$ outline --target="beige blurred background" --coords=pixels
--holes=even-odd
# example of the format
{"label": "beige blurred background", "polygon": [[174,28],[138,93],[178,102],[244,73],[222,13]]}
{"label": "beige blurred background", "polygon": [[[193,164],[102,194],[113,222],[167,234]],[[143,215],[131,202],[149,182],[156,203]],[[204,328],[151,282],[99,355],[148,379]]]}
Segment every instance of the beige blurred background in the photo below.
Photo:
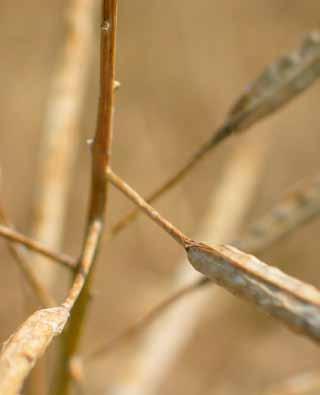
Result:
{"label": "beige blurred background", "polygon": [[[305,33],[319,27],[320,3],[315,0],[198,0],[121,0],[120,4],[117,78],[123,83],[117,97],[117,108],[112,161],[114,168],[142,194],[148,194],[182,164],[199,145],[206,140],[221,122],[229,106],[247,84],[269,63],[297,46]],[[59,49],[63,42],[65,1],[33,0],[18,2],[0,0],[0,129],[1,201],[19,229],[28,232],[32,215],[32,200],[37,186],[37,157],[48,93]],[[160,391],[165,395],[212,394],[244,394],[257,393],[272,383],[299,372],[320,367],[318,349],[309,341],[295,335],[247,304],[228,295],[230,307],[219,316],[219,321],[211,319],[209,308]],[[156,204],[157,208],[188,234],[194,236],[205,215],[210,195],[214,192],[222,173],[225,158],[232,145],[272,135],[270,148],[253,207],[244,222],[243,227],[270,207],[288,187],[302,178],[318,173],[320,138],[320,81],[308,91],[276,115],[251,129],[247,138],[233,138],[210,155],[177,187]],[[182,255],[180,248],[149,220],[142,217],[111,243],[104,243],[98,264],[95,282],[95,296],[92,302],[83,348],[88,349],[102,338],[109,339],[162,299],[161,288],[169,279]],[[97,41],[80,133],[81,140],[68,209],[65,237],[65,251],[75,254],[79,252],[84,227],[88,189],[90,159],[86,141],[94,131],[97,96]],[[282,265],[286,271],[320,287],[319,254],[319,221],[314,221],[275,246],[262,256],[267,262]],[[1,240],[0,291],[0,342],[4,340],[26,316],[21,276]],[[89,394],[103,394],[111,376],[120,371],[127,353],[119,352],[92,365],[88,372]],[[107,224],[112,224],[133,206],[117,192],[111,190]]]}

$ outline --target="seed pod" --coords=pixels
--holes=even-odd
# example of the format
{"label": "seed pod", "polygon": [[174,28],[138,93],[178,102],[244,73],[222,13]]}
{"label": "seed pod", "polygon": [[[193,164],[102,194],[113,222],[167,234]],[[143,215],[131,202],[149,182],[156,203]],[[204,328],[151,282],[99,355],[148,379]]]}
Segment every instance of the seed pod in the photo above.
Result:
{"label": "seed pod", "polygon": [[262,118],[269,115],[287,103],[292,99],[311,85],[320,75],[320,34],[317,32],[311,32],[305,39],[299,49],[288,55],[282,57],[274,63],[269,66],[265,70],[246,90],[232,108],[228,115],[226,123],[233,131],[245,129]]}
{"label": "seed pod", "polygon": [[194,268],[231,292],[240,296],[252,302],[258,307],[284,323],[295,332],[300,332],[318,342],[320,341],[320,292],[315,288],[283,273],[278,269],[259,261],[256,257],[246,254],[235,248],[225,245],[212,248],[202,243],[192,243],[186,247],[188,258]]}

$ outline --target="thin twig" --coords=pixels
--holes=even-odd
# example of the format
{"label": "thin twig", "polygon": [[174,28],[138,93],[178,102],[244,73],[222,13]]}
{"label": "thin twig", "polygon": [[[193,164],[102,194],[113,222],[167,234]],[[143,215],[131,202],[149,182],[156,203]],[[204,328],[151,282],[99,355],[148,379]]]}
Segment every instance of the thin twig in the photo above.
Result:
{"label": "thin twig", "polygon": [[189,238],[186,236],[177,228],[164,218],[149,204],[135,191],[125,182],[119,177],[109,168],[107,168],[106,172],[108,179],[116,188],[120,190],[143,211],[155,222],[161,227],[182,246],[185,246]]}
{"label": "thin twig", "polygon": [[91,279],[91,270],[95,262],[99,247],[99,243],[104,229],[104,218],[106,206],[107,186],[105,171],[109,164],[110,159],[114,108],[113,109],[115,78],[115,73],[117,13],[118,0],[104,0],[102,7],[101,42],[100,94],[99,108],[96,133],[92,147],[92,178],[87,228],[82,253],[72,286],[63,305],[69,312],[76,304],[67,332],[64,337],[65,348],[61,368],[58,373],[57,384],[53,393],[64,395],[69,393],[71,385],[71,378],[69,370],[69,363],[77,349],[82,332],[85,316],[90,295]]}
{"label": "thin twig", "polygon": [[[25,254],[25,252],[22,247],[13,243],[8,243],[8,249],[13,258],[15,259],[19,267],[24,275],[27,282],[33,291],[35,295],[40,302],[43,307],[52,307],[57,305],[54,299],[50,294],[50,293],[45,287],[40,280],[40,279],[34,269],[27,261]],[[2,207],[0,205],[0,219],[3,224],[7,226],[11,226],[8,220]]]}
{"label": "thin twig", "polygon": [[[183,167],[179,170],[154,192],[145,199],[149,203],[153,203],[161,196],[168,191],[184,178],[206,154],[210,152],[226,138],[235,133],[245,131],[259,121],[272,114],[290,101],[310,86],[320,76],[320,36],[318,32],[313,32],[306,37],[300,48],[289,55],[282,57],[274,63],[265,69],[263,73],[251,84],[248,87],[231,108],[223,124],[208,141],[203,144],[191,158],[187,161]],[[120,232],[128,225],[135,220],[139,213],[139,209],[135,208],[115,224],[112,228],[109,237],[115,236]]]}
{"label": "thin twig", "polygon": [[44,256],[58,263],[62,264],[70,269],[75,267],[77,261],[73,258],[65,254],[55,252],[41,243],[30,238],[24,235],[19,232],[8,227],[0,224],[0,236],[12,242],[16,243],[21,244],[27,248]]}

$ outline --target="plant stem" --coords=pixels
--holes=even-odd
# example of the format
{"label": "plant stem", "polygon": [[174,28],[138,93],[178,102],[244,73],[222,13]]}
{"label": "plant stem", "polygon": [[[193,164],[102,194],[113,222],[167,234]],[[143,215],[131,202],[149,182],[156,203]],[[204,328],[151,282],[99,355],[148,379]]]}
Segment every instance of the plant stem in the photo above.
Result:
{"label": "plant stem", "polygon": [[[52,307],[57,305],[54,299],[50,293],[42,283],[38,275],[35,271],[34,267],[30,265],[25,255],[25,251],[20,246],[15,244],[11,242],[12,243],[8,243],[8,249],[13,258],[15,259],[27,282],[33,291],[35,295],[43,307]],[[3,224],[9,226],[9,221],[2,207],[0,207],[0,219]]]}
{"label": "plant stem", "polygon": [[105,171],[109,164],[110,159],[113,121],[113,105],[115,78],[117,12],[118,0],[104,0],[102,7],[101,44],[100,87],[100,95],[97,128],[92,148],[92,167],[91,192],[88,217],[88,224],[82,252],[79,263],[72,286],[63,305],[69,311],[73,309],[70,325],[64,335],[64,351],[59,368],[56,387],[52,392],[58,395],[66,395],[70,393],[72,381],[69,369],[69,362],[77,350],[84,325],[90,293],[92,274],[91,270],[96,260],[99,244],[104,228],[104,218],[106,206],[107,186]]}
{"label": "plant stem", "polygon": [[62,264],[70,268],[74,268],[76,264],[76,260],[68,255],[60,253],[56,253],[41,243],[30,238],[4,225],[0,225],[0,235],[10,241],[24,245],[25,247],[46,257],[54,261]]}
{"label": "plant stem", "polygon": [[[148,203],[153,203],[157,200],[164,194],[180,182],[199,162],[221,142],[233,132],[229,124],[225,124],[216,133],[213,137],[212,137],[206,142],[197,150],[192,157],[188,159],[181,169],[180,169],[162,185],[144,200]],[[122,218],[111,228],[111,232],[109,237],[114,237],[117,235],[125,228],[136,219],[139,214],[140,210],[137,208],[133,208],[129,213]]]}
{"label": "plant stem", "polygon": [[106,173],[109,180],[114,186],[122,192],[132,201],[143,211],[156,223],[161,227],[176,241],[181,245],[184,246],[191,240],[185,235],[177,228],[167,220],[164,218],[149,204],[134,190],[125,182],[119,177],[109,168],[107,168]]}

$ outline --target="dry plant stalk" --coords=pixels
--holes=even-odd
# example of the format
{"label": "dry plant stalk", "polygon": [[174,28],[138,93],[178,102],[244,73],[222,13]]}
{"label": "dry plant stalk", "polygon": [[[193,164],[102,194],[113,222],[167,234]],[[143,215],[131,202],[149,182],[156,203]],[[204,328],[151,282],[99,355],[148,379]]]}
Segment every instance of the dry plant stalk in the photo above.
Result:
{"label": "dry plant stalk", "polygon": [[81,337],[87,307],[90,296],[91,278],[89,274],[95,262],[100,242],[104,229],[104,219],[107,201],[107,185],[105,171],[110,161],[113,121],[114,106],[115,66],[116,54],[115,50],[116,44],[117,12],[118,0],[104,0],[102,6],[101,45],[100,92],[97,126],[95,137],[92,146],[92,172],[88,222],[83,249],[71,288],[63,305],[69,312],[75,305],[75,313],[71,318],[69,327],[65,335],[65,348],[62,361],[58,371],[57,385],[53,393],[64,395],[69,394],[71,387],[71,378],[69,368],[69,363],[76,351]]}
{"label": "dry plant stalk", "polygon": [[252,302],[258,307],[282,322],[290,329],[297,333],[300,333],[318,342],[320,341],[320,292],[315,288],[285,274],[281,271],[260,261],[255,257],[228,245],[209,246],[192,240],[179,231],[172,237],[172,233],[175,229],[173,225],[167,226],[167,221],[151,207],[130,187],[109,168],[107,174],[110,182],[146,213],[153,221],[163,228],[176,242],[183,243],[190,263],[196,270],[226,289]]}
{"label": "dry plant stalk", "polygon": [[[66,26],[67,30],[65,40],[53,79],[44,122],[42,139],[40,149],[38,182],[34,202],[34,219],[31,232],[34,238],[47,243],[51,248],[60,249],[64,231],[64,224],[67,207],[67,199],[77,152],[77,148],[80,137],[79,129],[82,113],[93,44],[93,19],[96,9],[96,2],[89,0],[68,0],[66,7]],[[50,265],[43,256],[36,255],[32,257],[33,263],[44,285],[53,293],[61,280],[62,271],[58,266]],[[30,379],[29,390],[29,395],[42,395],[47,393],[46,372],[45,360],[34,369]]]}
{"label": "dry plant stalk", "polygon": [[[93,44],[93,34],[92,23],[95,12],[95,2],[88,0],[68,0],[66,7],[66,26],[67,30],[64,45],[57,65],[57,69],[53,77],[51,92],[49,97],[44,121],[42,142],[40,147],[39,170],[37,188],[34,205],[34,222],[32,228],[32,233],[34,238],[45,243],[53,249],[61,249],[61,244],[66,208],[66,202],[79,140],[80,136],[78,132],[84,100],[91,57],[91,51]],[[57,267],[48,264],[47,260],[42,257],[34,257],[34,262],[44,284],[53,292],[57,279]]]}
{"label": "dry plant stalk", "polygon": [[[234,133],[244,131],[259,121],[272,114],[310,86],[320,75],[320,35],[317,31],[308,35],[303,42],[300,48],[289,55],[281,57],[279,60],[269,66],[265,70],[247,89],[240,97],[232,107],[223,124],[209,140],[201,146],[195,154],[188,160],[186,164],[155,191],[146,198],[147,203],[152,203],[182,180],[197,163],[208,153],[227,137]],[[111,230],[111,237],[115,236],[136,218],[139,213],[139,209],[134,209],[115,224]]]}
{"label": "dry plant stalk", "polygon": [[[72,286],[63,304],[57,308],[38,311],[28,319],[18,332],[9,342],[10,347],[6,347],[0,355],[1,361],[5,361],[5,367],[4,374],[0,375],[0,388],[8,389],[5,395],[18,394],[23,384],[24,380],[30,372],[35,363],[44,352],[51,342],[54,336],[64,330],[69,314],[78,300],[78,303],[73,315],[75,319],[70,322],[69,332],[72,336],[68,351],[72,351],[77,345],[81,325],[83,321],[86,304],[87,293],[82,291],[88,290],[88,276],[97,255],[99,243],[104,226],[104,214],[106,203],[107,185],[105,175],[105,169],[109,164],[111,141],[113,102],[113,92],[115,68],[115,52],[117,0],[104,0],[102,9],[101,44],[101,91],[97,129],[93,146],[91,198],[89,208],[88,224],[83,249]],[[60,395],[69,392],[70,386],[69,374],[62,371],[62,380],[57,390]],[[22,345],[31,341],[35,337],[35,346],[28,349],[26,358]],[[19,361],[23,358],[23,363],[7,364],[8,359]]]}
{"label": "dry plant stalk", "polygon": [[100,98],[97,131],[95,137],[92,147],[92,175],[91,194],[89,210],[88,223],[83,251],[77,268],[74,282],[63,305],[69,310],[71,310],[79,295],[83,287],[85,278],[94,260],[104,223],[104,218],[107,194],[107,185],[105,173],[105,169],[109,163],[111,150],[112,128],[114,87],[115,75],[115,53],[117,10],[117,0],[104,0],[103,5],[103,20],[101,28],[101,77]]}
{"label": "dry plant stalk", "polygon": [[[317,217],[320,213],[320,189],[319,175],[310,180],[301,182],[287,195],[282,199],[265,215],[252,224],[247,231],[243,234],[242,239],[236,241],[231,244],[237,247],[256,254],[261,252],[274,243],[277,242],[306,223]],[[84,362],[89,362],[106,355],[122,344],[127,340],[143,330],[147,326],[151,324],[162,313],[181,299],[195,291],[200,290],[205,285],[212,285],[212,283],[207,277],[200,277],[171,295],[148,313],[131,326],[109,342],[104,342],[88,352],[84,357]],[[286,214],[279,217],[279,213]]]}

